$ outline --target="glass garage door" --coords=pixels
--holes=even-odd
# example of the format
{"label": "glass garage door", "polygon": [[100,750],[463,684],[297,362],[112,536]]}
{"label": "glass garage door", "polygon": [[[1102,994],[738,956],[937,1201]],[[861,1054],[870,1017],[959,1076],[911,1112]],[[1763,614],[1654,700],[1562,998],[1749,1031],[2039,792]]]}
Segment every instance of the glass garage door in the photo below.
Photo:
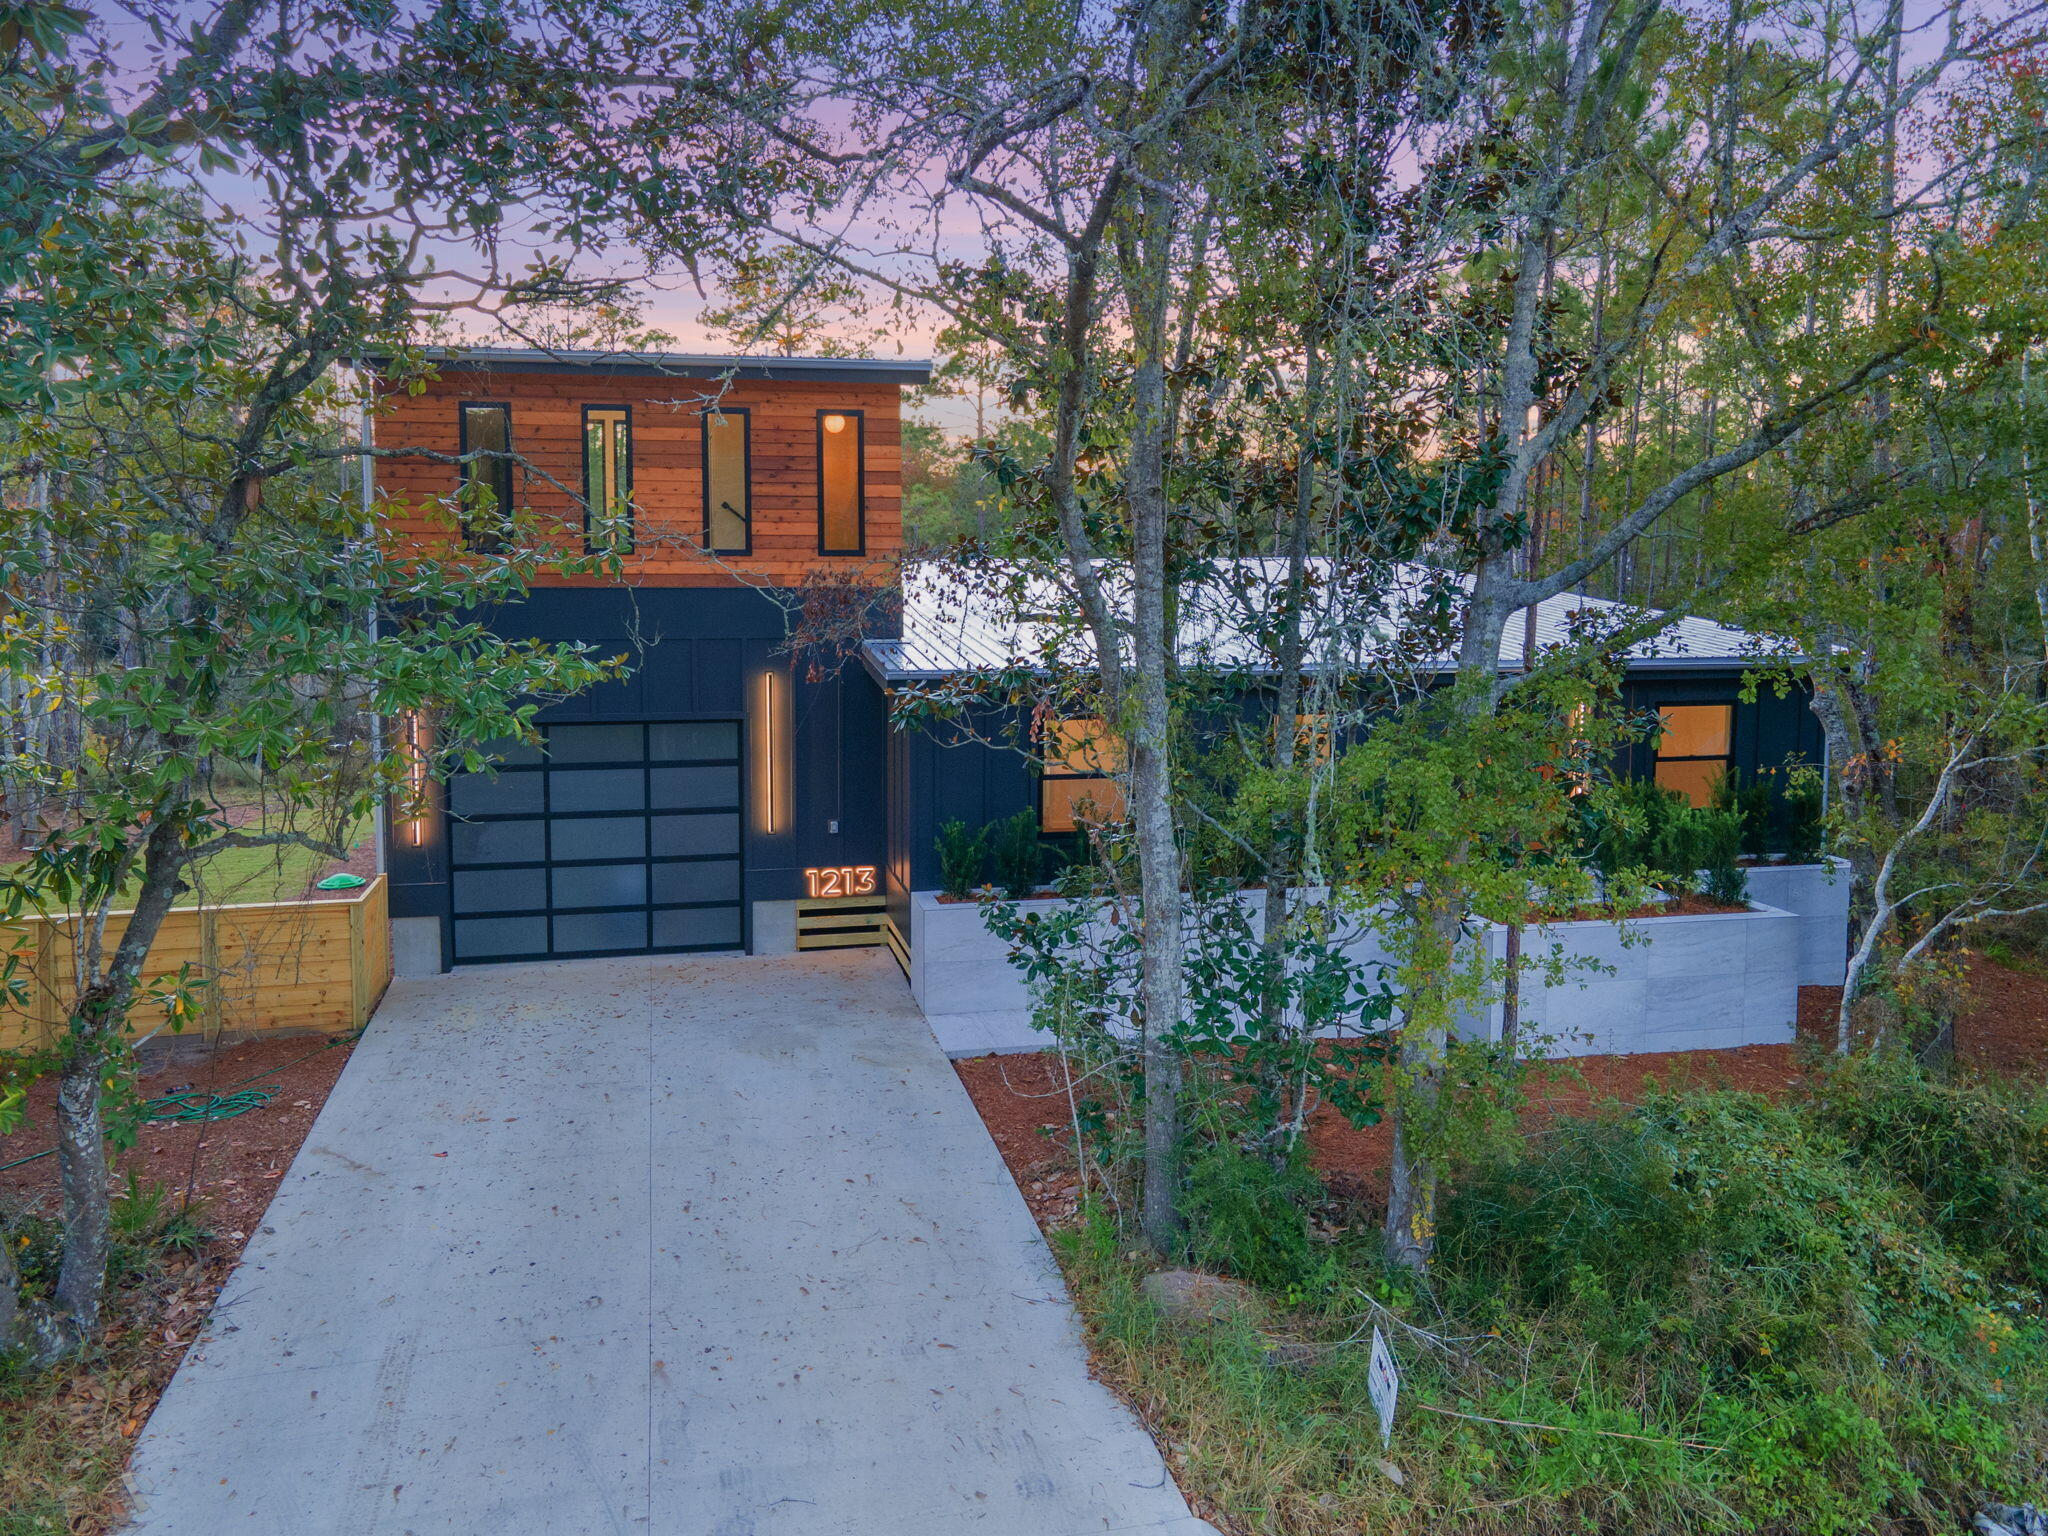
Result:
{"label": "glass garage door", "polygon": [[738,948],[741,944],[741,760],[739,724],[715,722],[560,725],[544,729],[545,750],[514,743],[492,749],[501,760],[496,773],[456,774],[449,786],[454,957],[456,963]]}

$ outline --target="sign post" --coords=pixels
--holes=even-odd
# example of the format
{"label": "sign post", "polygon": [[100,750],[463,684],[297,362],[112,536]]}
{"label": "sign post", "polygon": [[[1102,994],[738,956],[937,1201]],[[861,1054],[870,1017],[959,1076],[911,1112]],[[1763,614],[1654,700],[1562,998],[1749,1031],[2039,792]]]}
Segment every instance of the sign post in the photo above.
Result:
{"label": "sign post", "polygon": [[1378,1413],[1383,1447],[1390,1445],[1391,1431],[1399,1389],[1399,1373],[1379,1329],[1375,1326],[1372,1333],[1368,1380],[1369,1396]]}

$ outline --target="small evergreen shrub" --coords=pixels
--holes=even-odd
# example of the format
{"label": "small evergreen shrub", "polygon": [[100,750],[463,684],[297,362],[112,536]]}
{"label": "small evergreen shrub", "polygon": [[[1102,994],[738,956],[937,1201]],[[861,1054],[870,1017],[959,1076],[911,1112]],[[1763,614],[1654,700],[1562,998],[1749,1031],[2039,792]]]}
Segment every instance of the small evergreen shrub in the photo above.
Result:
{"label": "small evergreen shrub", "polygon": [[970,829],[965,821],[953,820],[942,824],[935,840],[943,895],[962,900],[982,881],[982,873],[988,857],[988,828]]}
{"label": "small evergreen shrub", "polygon": [[988,830],[995,881],[1011,899],[1027,899],[1036,890],[1042,874],[1044,859],[1036,813],[1026,808],[1010,818],[994,823]]}
{"label": "small evergreen shrub", "polygon": [[1825,818],[1823,785],[1818,773],[1806,768],[1790,774],[1783,796],[1785,823],[1785,851],[1790,862],[1797,864],[1819,863],[1825,852]]}
{"label": "small evergreen shrub", "polygon": [[1735,814],[1740,824],[1740,855],[1760,858],[1772,851],[1775,839],[1773,823],[1773,797],[1770,783],[1759,775],[1742,775],[1741,770],[1730,770],[1715,780],[1711,793],[1711,806],[1714,811]]}
{"label": "small evergreen shrub", "polygon": [[1710,900],[1726,905],[1743,905],[1747,896],[1747,878],[1737,861],[1747,846],[1747,829],[1742,815],[1738,811],[1688,807],[1688,815],[1695,829],[1700,860],[1700,892]]}

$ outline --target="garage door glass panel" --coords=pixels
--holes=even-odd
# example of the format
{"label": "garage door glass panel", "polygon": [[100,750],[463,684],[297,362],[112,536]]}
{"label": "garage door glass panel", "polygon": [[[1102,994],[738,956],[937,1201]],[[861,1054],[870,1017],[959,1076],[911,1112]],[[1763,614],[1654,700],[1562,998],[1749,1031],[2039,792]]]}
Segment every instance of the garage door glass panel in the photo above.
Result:
{"label": "garage door glass panel", "polygon": [[558,814],[566,812],[639,810],[645,806],[645,774],[639,769],[554,771],[548,774],[549,811]]}
{"label": "garage door glass panel", "polygon": [[646,823],[644,816],[626,817],[566,818],[553,822],[550,834],[550,856],[558,861],[644,858],[647,852]]}
{"label": "garage door glass panel", "polygon": [[637,724],[597,724],[552,727],[547,734],[549,760],[556,765],[576,763],[637,763],[643,760],[644,727]]}
{"label": "garage door glass panel", "polygon": [[740,944],[740,915],[737,909],[728,907],[663,911],[653,913],[653,944],[662,948],[724,948]]}
{"label": "garage door glass panel", "polygon": [[457,962],[735,948],[744,938],[741,810],[744,804],[743,737],[737,721],[638,723],[590,722],[544,727],[539,749],[508,739],[489,744],[506,759],[498,774],[456,774],[451,780],[450,893]]}
{"label": "garage door glass panel", "polygon": [[655,761],[675,761],[735,759],[739,756],[739,727],[733,722],[692,722],[684,723],[656,724],[648,727],[650,757]]}
{"label": "garage door glass panel", "polygon": [[546,823],[540,820],[525,821],[457,822],[452,824],[451,839],[452,858],[456,864],[537,863],[546,858]]}
{"label": "garage door glass panel", "polygon": [[639,863],[614,865],[557,867],[552,872],[553,906],[559,908],[614,906],[645,906],[647,902],[647,865]]}
{"label": "garage door glass panel", "polygon": [[738,765],[719,766],[654,768],[651,772],[651,806],[656,809],[729,808],[739,804]]}
{"label": "garage door glass panel", "polygon": [[543,910],[548,904],[546,872],[540,868],[469,872],[455,871],[452,877],[452,906],[457,915],[476,913]]}
{"label": "garage door glass panel", "polygon": [[739,850],[739,817],[734,814],[714,813],[682,816],[657,816],[652,819],[652,851],[656,857],[737,854]]}
{"label": "garage door glass panel", "polygon": [[518,918],[457,919],[453,925],[455,959],[464,960],[540,955],[548,949],[547,918],[535,916]]}
{"label": "garage door glass panel", "polygon": [[648,947],[648,917],[646,911],[566,915],[553,917],[553,949],[555,953],[641,950]]}
{"label": "garage door glass panel", "polygon": [[657,905],[694,902],[728,902],[738,900],[740,892],[740,869],[737,861],[693,861],[685,863],[653,865],[653,902]]}
{"label": "garage door glass panel", "polygon": [[538,814],[543,808],[541,779],[538,775],[529,773],[507,773],[502,775],[462,774],[453,779],[450,790],[450,811],[454,816]]}
{"label": "garage door glass panel", "polygon": [[543,760],[540,748],[512,736],[484,741],[478,745],[479,752],[505,766],[520,766],[537,765]]}

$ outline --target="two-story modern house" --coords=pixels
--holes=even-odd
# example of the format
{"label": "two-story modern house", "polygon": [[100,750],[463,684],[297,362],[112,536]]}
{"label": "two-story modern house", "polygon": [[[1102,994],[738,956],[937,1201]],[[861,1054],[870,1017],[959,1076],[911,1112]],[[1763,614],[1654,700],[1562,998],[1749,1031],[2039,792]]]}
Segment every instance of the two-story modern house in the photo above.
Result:
{"label": "two-story modern house", "polygon": [[901,392],[929,378],[926,362],[470,349],[443,359],[423,393],[391,392],[372,414],[377,446],[449,455],[506,452],[504,460],[380,459],[380,490],[400,506],[392,532],[424,543],[456,537],[450,502],[465,475],[482,487],[469,493],[560,522],[563,540],[621,539],[625,580],[543,574],[524,601],[485,615],[500,634],[587,641],[633,658],[631,676],[544,711],[545,750],[508,749],[496,774],[462,775],[437,789],[428,816],[389,822],[385,850],[399,969],[409,975],[474,962],[678,951],[790,948],[806,872],[879,868],[884,836],[884,702],[881,687],[857,665],[820,678],[785,652],[791,610],[804,586],[871,570],[901,547]]}
{"label": "two-story modern house", "polygon": [[[482,962],[890,941],[905,959],[909,893],[937,885],[934,833],[949,819],[980,825],[1034,807],[1047,839],[1071,835],[1078,806],[1110,804],[1114,744],[1074,721],[1083,750],[1039,749],[1042,768],[998,738],[1019,720],[976,732],[889,729],[891,691],[1017,660],[1031,651],[1006,618],[907,572],[899,632],[871,637],[844,663],[793,662],[787,645],[795,610],[835,584],[897,579],[889,558],[901,551],[901,391],[929,378],[925,362],[472,349],[446,357],[423,393],[392,392],[373,415],[376,445],[442,457],[381,457],[376,468],[398,537],[427,541],[482,535],[455,527],[456,494],[558,523],[566,550],[609,539],[623,556],[623,579],[544,574],[523,601],[484,615],[500,634],[588,642],[632,657],[632,675],[542,712],[544,748],[509,744],[497,770],[434,786],[427,815],[387,822],[385,854],[400,974]],[[1742,632],[1690,618],[1630,658],[1624,704],[1662,712],[1667,730],[1619,766],[1703,801],[1718,774],[1820,759],[1820,734],[1798,690],[1742,692],[1758,649]],[[1539,641],[1559,638],[1593,599],[1556,598],[1538,614]],[[1519,662],[1519,625],[1503,664]]]}

